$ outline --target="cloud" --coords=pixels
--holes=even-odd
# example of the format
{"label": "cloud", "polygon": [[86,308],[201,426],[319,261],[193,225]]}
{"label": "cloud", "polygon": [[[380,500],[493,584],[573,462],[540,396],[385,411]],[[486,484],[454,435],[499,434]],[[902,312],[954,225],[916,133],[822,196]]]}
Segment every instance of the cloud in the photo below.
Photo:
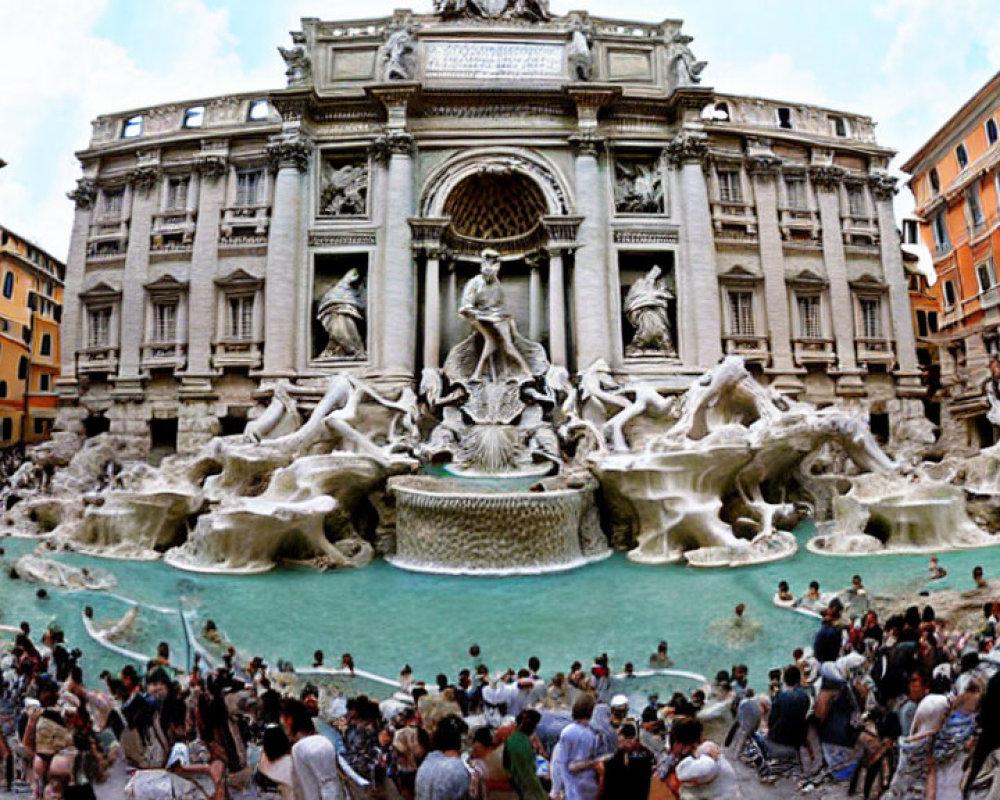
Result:
{"label": "cloud", "polygon": [[777,52],[751,63],[712,62],[709,66],[712,75],[705,80],[721,92],[743,94],[809,104],[826,105],[830,104],[827,93],[821,88],[815,74],[811,71],[796,65],[794,58],[790,54]]}
{"label": "cloud", "polygon": [[[102,113],[194,97],[277,86],[281,75],[277,57],[245,68],[235,51],[237,43],[230,31],[229,11],[209,8],[203,0],[166,0],[157,4],[129,4],[125,10],[109,0],[55,0],[48,2],[10,4],[4,11],[4,25],[0,27],[0,75],[19,79],[4,81],[5,124],[0,127],[0,156],[10,163],[0,174],[0,212],[3,224],[42,245],[58,258],[65,259],[74,210],[65,195],[80,174],[74,151],[86,146],[90,135],[90,121]],[[133,26],[141,33],[127,46],[100,33],[102,19],[124,11],[138,15]],[[35,31],[45,31],[44,47],[40,47]],[[150,66],[139,66],[136,53]]]}

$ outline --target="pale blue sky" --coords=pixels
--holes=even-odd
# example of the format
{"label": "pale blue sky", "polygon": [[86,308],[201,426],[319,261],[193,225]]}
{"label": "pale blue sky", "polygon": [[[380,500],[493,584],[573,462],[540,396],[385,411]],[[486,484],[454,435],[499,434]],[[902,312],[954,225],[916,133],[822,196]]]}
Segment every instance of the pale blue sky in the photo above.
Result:
{"label": "pale blue sky", "polygon": [[[282,87],[283,63],[275,50],[304,16],[338,19],[386,15],[399,6],[428,11],[432,0],[368,0],[362,3],[325,0],[0,0],[0,156],[10,163],[0,174],[0,222],[65,258],[72,221],[72,203],[64,197],[80,173],[73,152],[87,144],[90,120],[99,114],[144,105],[236,91]],[[822,104],[875,117],[879,141],[907,157],[1000,67],[1000,19],[995,0],[761,0],[675,0],[666,3],[643,0],[551,0],[556,14],[583,7],[596,15],[648,21],[681,18],[698,57],[710,61],[703,82],[720,90]],[[907,194],[899,199],[900,208],[911,205]]]}

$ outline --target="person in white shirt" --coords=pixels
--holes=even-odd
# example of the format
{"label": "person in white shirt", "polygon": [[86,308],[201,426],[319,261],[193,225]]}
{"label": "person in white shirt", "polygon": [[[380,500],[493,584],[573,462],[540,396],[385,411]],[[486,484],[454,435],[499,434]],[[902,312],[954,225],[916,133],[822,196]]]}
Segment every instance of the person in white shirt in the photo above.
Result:
{"label": "person in white shirt", "polygon": [[337,755],[332,743],[317,732],[307,708],[299,701],[289,698],[282,707],[281,720],[293,744],[292,750],[293,782],[296,800],[346,800],[345,790],[337,769]]}

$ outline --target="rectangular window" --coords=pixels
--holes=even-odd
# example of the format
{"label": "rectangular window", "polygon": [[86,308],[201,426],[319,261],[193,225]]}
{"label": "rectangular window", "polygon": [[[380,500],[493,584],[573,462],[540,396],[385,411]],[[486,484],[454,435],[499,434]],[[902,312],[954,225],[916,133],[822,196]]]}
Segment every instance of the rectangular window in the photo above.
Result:
{"label": "rectangular window", "polygon": [[916,318],[918,330],[918,336],[922,337],[926,337],[928,333],[927,312],[923,310],[916,310]]}
{"label": "rectangular window", "polygon": [[950,248],[950,241],[947,228],[945,212],[940,210],[932,219],[932,227],[936,249],[940,252],[945,251]]}
{"label": "rectangular window", "polygon": [[832,116],[831,120],[834,134],[838,137],[847,137],[848,133],[848,128],[846,119],[839,116]]}
{"label": "rectangular window", "polygon": [[39,387],[41,392],[46,392],[50,391],[51,383],[51,376],[45,372],[40,375]]}
{"label": "rectangular window", "polygon": [[943,288],[944,292],[944,297],[946,306],[954,306],[956,302],[956,296],[954,284],[951,280],[944,282]]}
{"label": "rectangular window", "polygon": [[39,436],[45,432],[45,419],[35,418],[33,421],[34,433]]}
{"label": "rectangular window", "polygon": [[103,217],[107,218],[116,219],[122,216],[124,189],[105,189],[102,194],[102,199],[101,212]]}
{"label": "rectangular window", "polygon": [[966,200],[970,222],[974,230],[979,228],[984,224],[984,218],[977,185],[975,183],[966,190]]}
{"label": "rectangular window", "polygon": [[930,333],[934,334],[938,332],[938,316],[937,312],[932,311],[928,313],[928,326]]}
{"label": "rectangular window", "polygon": [[992,256],[976,266],[976,271],[977,279],[979,284],[980,292],[985,292],[994,286],[996,282],[994,263]]}
{"label": "rectangular window", "polygon": [[861,334],[863,338],[870,339],[878,339],[882,338],[881,302],[879,298],[859,298],[859,302],[861,315]]}
{"label": "rectangular window", "polygon": [[726,203],[743,203],[743,194],[739,171],[733,170],[719,170],[718,175],[720,201]]}
{"label": "rectangular window", "polygon": [[791,109],[787,107],[779,107],[777,110],[777,115],[779,127],[786,129],[791,129],[792,127]]}
{"label": "rectangular window", "polygon": [[259,205],[263,179],[263,170],[249,170],[237,173],[237,190],[236,205],[242,207]]}
{"label": "rectangular window", "polygon": [[847,189],[848,206],[849,214],[852,218],[863,218],[868,216],[866,199],[863,187],[856,185],[849,185]]}
{"label": "rectangular window", "polygon": [[911,245],[919,245],[918,223],[916,219],[905,219],[903,222],[903,243]]}
{"label": "rectangular window", "polygon": [[112,312],[111,308],[92,309],[88,315],[88,348],[94,348],[107,347],[110,343],[111,316]]}
{"label": "rectangular window", "polygon": [[155,343],[168,343],[176,341],[177,304],[173,302],[154,303],[153,310],[153,337]]}
{"label": "rectangular window", "polygon": [[169,210],[184,210],[187,206],[187,202],[189,183],[189,178],[170,178],[167,182],[167,187],[166,208]]}
{"label": "rectangular window", "polygon": [[803,210],[807,209],[807,201],[806,182],[804,177],[800,176],[789,176],[785,178],[785,185],[788,207],[794,210]]}
{"label": "rectangular window", "polygon": [[254,296],[246,296],[232,296],[228,298],[227,338],[235,340],[253,340],[254,306]]}
{"label": "rectangular window", "polygon": [[817,339],[822,338],[821,307],[819,295],[798,295],[797,300],[799,318],[800,338]]}
{"label": "rectangular window", "polygon": [[752,336],[755,332],[753,309],[753,297],[751,292],[743,291],[729,291],[728,295],[729,303],[729,330],[731,335],[740,336]]}

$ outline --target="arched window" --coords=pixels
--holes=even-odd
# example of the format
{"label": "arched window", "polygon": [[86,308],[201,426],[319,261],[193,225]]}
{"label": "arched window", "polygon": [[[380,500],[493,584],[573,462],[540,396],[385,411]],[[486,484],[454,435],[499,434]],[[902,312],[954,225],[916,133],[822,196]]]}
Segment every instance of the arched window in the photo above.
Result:
{"label": "arched window", "polygon": [[40,347],[40,354],[43,356],[50,356],[52,351],[52,339],[50,334],[46,333],[42,336]]}
{"label": "arched window", "polygon": [[932,168],[929,174],[929,181],[933,192],[936,194],[940,192],[940,181],[938,173],[936,168]]}
{"label": "arched window", "polygon": [[986,123],[985,128],[988,144],[992,145],[997,142],[998,138],[1000,138],[1000,134],[998,134],[998,127],[995,119],[991,118]]}
{"label": "arched window", "polygon": [[13,295],[15,280],[14,272],[7,272],[4,277],[3,284],[3,296],[8,299],[11,299]]}
{"label": "arched window", "polygon": [[956,158],[959,165],[960,169],[964,169],[968,165],[969,161],[968,154],[964,144],[959,144],[956,149]]}
{"label": "arched window", "polygon": [[25,356],[21,356],[19,360],[18,367],[18,379],[23,381],[27,379],[28,373],[28,360]]}

